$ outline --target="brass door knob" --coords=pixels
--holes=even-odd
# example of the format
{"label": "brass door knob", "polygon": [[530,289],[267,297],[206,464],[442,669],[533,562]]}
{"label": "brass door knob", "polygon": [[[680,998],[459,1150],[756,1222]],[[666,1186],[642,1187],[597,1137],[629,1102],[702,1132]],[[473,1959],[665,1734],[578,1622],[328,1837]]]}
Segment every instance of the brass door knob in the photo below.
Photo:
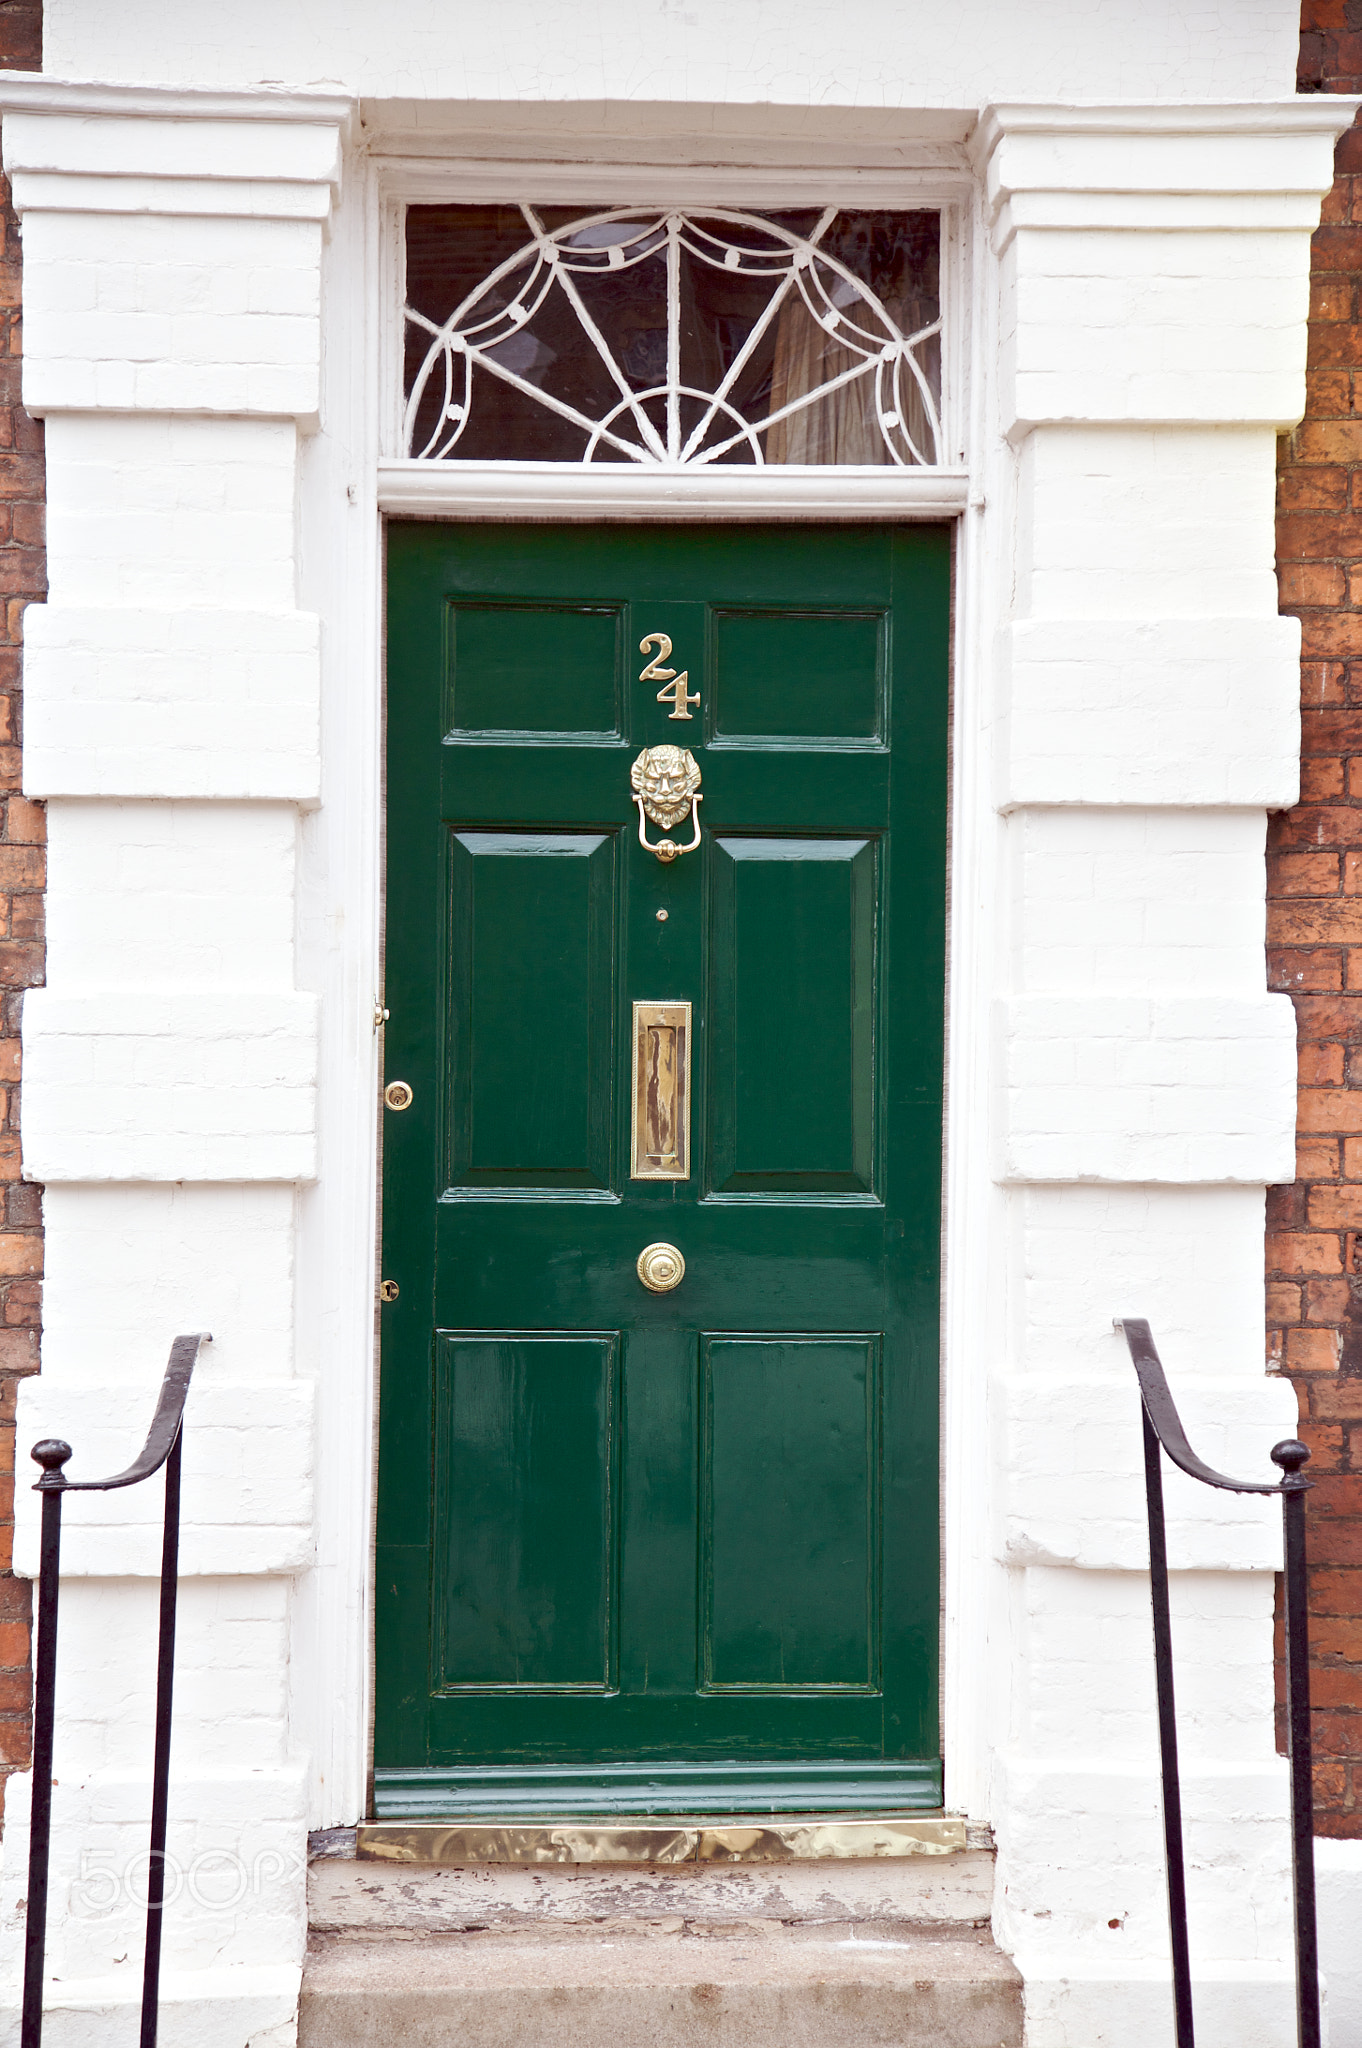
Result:
{"label": "brass door knob", "polygon": [[663,1241],[648,1245],[639,1255],[636,1266],[638,1276],[644,1287],[655,1294],[673,1290],[685,1275],[685,1260],[677,1248]]}

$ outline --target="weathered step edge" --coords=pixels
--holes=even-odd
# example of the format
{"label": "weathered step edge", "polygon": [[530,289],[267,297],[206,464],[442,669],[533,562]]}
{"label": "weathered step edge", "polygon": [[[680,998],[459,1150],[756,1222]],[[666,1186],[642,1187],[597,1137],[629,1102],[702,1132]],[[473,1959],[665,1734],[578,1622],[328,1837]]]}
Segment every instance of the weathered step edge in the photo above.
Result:
{"label": "weathered step edge", "polygon": [[298,2048],[380,2048],[398,2038],[417,2048],[521,2048],[528,2039],[550,2048],[633,2048],[645,2037],[654,2048],[948,2048],[1021,2048],[1023,2019],[1020,1977],[986,1936],[942,1939],[816,1941],[630,1938],[543,1944],[498,1939],[443,1937],[374,1942],[314,1937],[305,1971]]}
{"label": "weathered step edge", "polygon": [[356,1831],[354,1852],[359,1860],[413,1865],[538,1865],[618,1863],[684,1865],[949,1856],[971,1847],[966,1820],[956,1817],[821,1818],[803,1816],[759,1821],[646,1819],[628,1825],[597,1823],[364,1822]]}

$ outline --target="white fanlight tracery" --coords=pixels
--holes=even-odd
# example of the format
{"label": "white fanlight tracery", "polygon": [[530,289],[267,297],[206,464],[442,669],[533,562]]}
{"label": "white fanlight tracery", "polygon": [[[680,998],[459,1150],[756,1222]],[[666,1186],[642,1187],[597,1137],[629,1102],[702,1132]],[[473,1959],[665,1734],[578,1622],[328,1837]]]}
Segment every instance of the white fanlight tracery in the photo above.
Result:
{"label": "white fanlight tracery", "polygon": [[[593,213],[550,229],[529,204],[522,205],[528,240],[480,280],[441,323],[408,304],[407,328],[427,341],[406,394],[402,443],[409,458],[432,461],[456,458],[479,399],[474,375],[479,369],[583,435],[582,464],[609,461],[675,468],[737,461],[755,464],[865,462],[924,468],[940,461],[939,406],[924,355],[942,329],[939,316],[910,329],[824,240],[839,210],[828,206],[806,235],[764,215],[726,208],[661,212],[619,208]],[[767,300],[717,379],[704,384],[683,373],[683,259],[712,270],[769,282]],[[639,290],[656,294],[665,329],[665,351],[623,347],[604,307],[591,307],[592,280],[640,270]],[[543,328],[570,309],[575,347],[591,353],[604,373],[607,401],[591,411],[548,379],[560,352],[544,343]],[[763,349],[769,354],[775,340],[776,374],[759,407],[742,388]]]}

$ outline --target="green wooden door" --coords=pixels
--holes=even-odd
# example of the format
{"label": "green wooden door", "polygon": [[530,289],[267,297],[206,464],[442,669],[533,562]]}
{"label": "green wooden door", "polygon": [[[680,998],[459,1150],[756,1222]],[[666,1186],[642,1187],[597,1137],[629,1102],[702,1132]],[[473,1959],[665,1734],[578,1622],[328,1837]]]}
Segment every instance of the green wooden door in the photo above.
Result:
{"label": "green wooden door", "polygon": [[[939,1803],[937,1421],[949,533],[937,528],[443,526],[421,523],[389,528],[386,1080],[410,1084],[411,1107],[384,1111],[383,1311],[377,1631],[376,1804],[380,1815],[925,1807]],[[700,769],[700,849],[664,862],[641,845],[630,768],[642,748],[685,747]],[[681,1284],[655,1294],[639,1280],[639,1253],[661,1241],[684,1257]],[[689,842],[689,819],[646,836]]]}

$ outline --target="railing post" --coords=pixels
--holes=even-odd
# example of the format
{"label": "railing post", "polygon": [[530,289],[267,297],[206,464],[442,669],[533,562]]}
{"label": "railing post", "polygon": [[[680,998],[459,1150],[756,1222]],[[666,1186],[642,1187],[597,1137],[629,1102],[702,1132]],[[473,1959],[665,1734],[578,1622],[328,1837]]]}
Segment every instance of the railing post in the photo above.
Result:
{"label": "railing post", "polygon": [[183,1410],[199,1350],[210,1338],[206,1332],[175,1337],[148,1436],[139,1455],[124,1469],[104,1479],[68,1480],[61,1468],[73,1455],[70,1445],[54,1439],[36,1443],[31,1454],[44,1470],[35,1488],[43,1497],[34,1706],[34,1741],[24,1981],[20,2048],[41,2048],[46,1924],[49,1876],[62,1495],[66,1492],[107,1492],[139,1484],[164,1465],[166,1472],[161,1576],[155,1741],[146,1938],[140,2040],[141,2048],[155,2048],[157,2038],[168,1809],[168,1788],[178,1574]]}
{"label": "railing post", "polygon": [[50,1848],[62,1495],[66,1485],[62,1468],[73,1454],[70,1445],[52,1438],[35,1444],[32,1455],[44,1470],[37,1489],[42,1493],[41,1535],[34,1701],[34,1723],[21,2048],[40,2048],[42,2033],[46,1927]]}
{"label": "railing post", "polygon": [[1297,1972],[1298,2048],[1320,2048],[1321,2037],[1313,1833],[1312,1741],[1309,1662],[1305,1496],[1310,1487],[1300,1470],[1311,1454],[1298,1440],[1286,1440],[1274,1446],[1270,1456],[1282,1471],[1288,1750],[1291,1786],[1293,1894]]}
{"label": "railing post", "polygon": [[1314,1862],[1305,1498],[1312,1485],[1300,1471],[1311,1453],[1295,1438],[1278,1443],[1270,1454],[1284,1475],[1278,1483],[1237,1480],[1206,1465],[1189,1444],[1146,1318],[1117,1318],[1114,1326],[1123,1331],[1140,1386],[1149,1522],[1170,1919],[1173,1954],[1178,2048],[1191,2048],[1191,2008],[1187,1953],[1186,1909],[1167,1588],[1167,1567],[1160,1453],[1201,1484],[1242,1495],[1281,1495],[1284,1524],[1289,1749],[1292,1808],[1293,1885],[1297,1979],[1298,2048],[1321,2048]]}
{"label": "railing post", "polygon": [[1151,1586],[1166,1872],[1173,1974],[1176,2048],[1195,2048],[1188,1928],[1184,1850],[1174,1684],[1165,1518],[1159,1440],[1148,1414],[1141,1408],[1149,1536]]}
{"label": "railing post", "polygon": [[165,1499],[160,1604],[155,1738],[143,1995],[138,2048],[156,2048],[159,2016],[159,1984],[163,1921],[178,1574],[178,1556],[183,1428],[178,1429],[165,1466]]}

